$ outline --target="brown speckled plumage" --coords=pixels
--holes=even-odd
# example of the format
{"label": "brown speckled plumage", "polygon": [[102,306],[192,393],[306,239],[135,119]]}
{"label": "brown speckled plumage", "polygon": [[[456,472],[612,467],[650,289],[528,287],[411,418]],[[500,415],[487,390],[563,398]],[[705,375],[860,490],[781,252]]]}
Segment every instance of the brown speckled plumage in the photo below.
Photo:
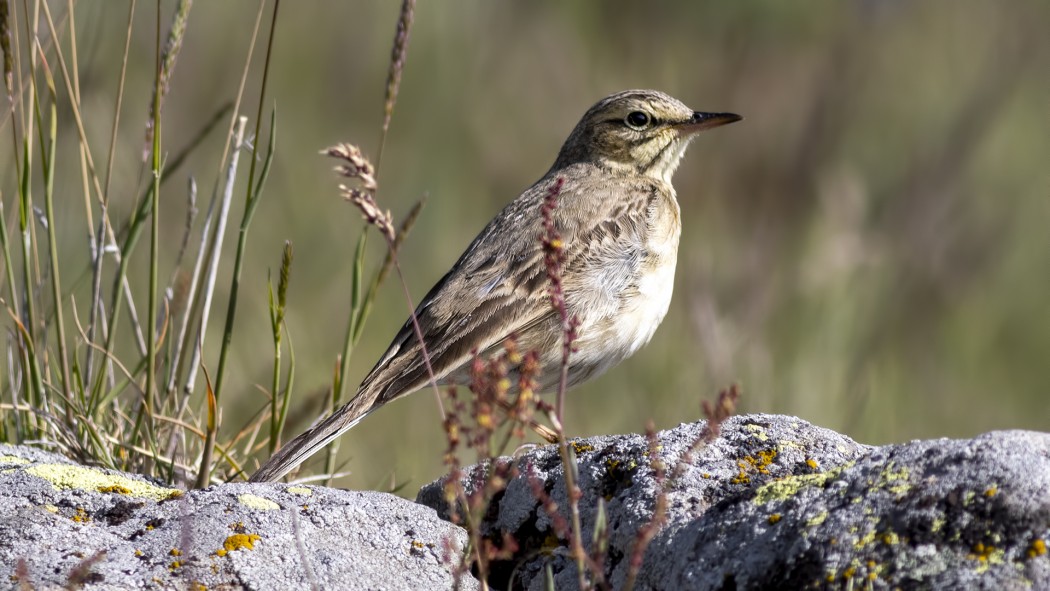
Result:
{"label": "brown speckled plumage", "polygon": [[[520,350],[538,350],[543,368],[539,381],[544,390],[557,385],[561,352],[561,325],[549,301],[541,241],[541,204],[553,184],[563,179],[553,220],[564,244],[563,287],[568,311],[579,319],[577,350],[570,358],[569,386],[596,376],[626,358],[648,342],[668,309],[681,227],[680,212],[670,178],[696,131],[740,120],[738,115],[698,113],[666,94],[648,90],[632,90],[610,95],[589,109],[567,139],[552,167],[540,180],[509,204],[483,229],[449,271],[422,300],[416,312],[438,384],[467,384],[471,351],[486,353],[499,348],[508,335],[515,334]],[[426,386],[428,376],[410,320],[399,331],[387,351],[362,382],[355,398],[282,448],[250,480],[276,481],[379,406]]]}

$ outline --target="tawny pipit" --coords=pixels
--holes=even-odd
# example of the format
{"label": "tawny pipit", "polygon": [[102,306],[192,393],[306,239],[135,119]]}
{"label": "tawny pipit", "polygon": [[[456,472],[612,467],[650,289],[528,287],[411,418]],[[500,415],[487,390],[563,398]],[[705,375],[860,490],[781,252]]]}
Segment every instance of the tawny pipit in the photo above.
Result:
{"label": "tawny pipit", "polygon": [[[541,240],[543,228],[541,209],[545,195],[561,182],[552,218],[565,246],[561,277],[568,314],[578,317],[576,352],[569,357],[568,386],[598,375],[633,354],[648,341],[667,312],[671,296],[681,227],[680,212],[671,178],[695,132],[741,120],[736,114],[696,112],[664,93],[648,90],[631,90],[609,96],[590,108],[569,136],[549,172],[507,206],[478,235],[447,274],[428,293],[415,311],[438,384],[468,384],[472,351],[488,354],[500,349],[507,336],[516,335],[519,351],[537,350],[541,359],[540,390],[550,390],[559,382],[563,327],[550,301]],[[428,376],[411,319],[401,329],[384,355],[362,382],[355,397],[325,419],[284,446],[251,477],[251,481],[276,481],[381,405],[426,386]]]}

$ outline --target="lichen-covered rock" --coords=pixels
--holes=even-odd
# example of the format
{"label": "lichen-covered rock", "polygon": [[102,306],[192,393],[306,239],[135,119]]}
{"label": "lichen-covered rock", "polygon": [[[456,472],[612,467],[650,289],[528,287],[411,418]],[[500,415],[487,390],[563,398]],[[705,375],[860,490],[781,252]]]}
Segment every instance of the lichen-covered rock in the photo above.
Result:
{"label": "lichen-covered rock", "polygon": [[[656,499],[663,489],[668,509],[666,525],[653,537],[637,575],[635,589],[725,590],[774,589],[1050,589],[1050,493],[1050,434],[1014,431],[989,433],[970,440],[932,440],[880,447],[862,446],[843,436],[792,417],[764,415],[730,417],[722,427],[721,437],[697,452],[676,478],[660,487],[654,475],[649,441],[637,435],[574,440],[582,495],[580,505],[585,541],[591,543],[599,502],[603,503],[609,547],[604,557],[604,576],[616,590],[625,584],[639,530],[652,522]],[[512,480],[483,528],[493,540],[508,531],[520,545],[513,560],[515,581],[492,580],[494,588],[543,589],[543,569],[550,566],[558,589],[577,589],[575,566],[564,547],[552,547],[552,519],[537,498],[525,472],[563,509],[567,506],[561,463],[554,445],[532,450],[517,459],[524,475]],[[671,471],[704,430],[701,422],[658,433],[658,457]],[[422,489],[417,500],[446,514],[439,481]],[[485,470],[475,466],[464,481],[468,488]],[[494,569],[504,577],[510,569]]]}
{"label": "lichen-covered rock", "polygon": [[[153,484],[141,477],[79,466],[61,457],[30,448],[0,445],[0,579],[15,587],[35,589],[71,588],[100,589],[309,589],[312,584],[324,589],[451,589],[451,564],[459,558],[445,558],[446,551],[462,547],[466,540],[462,530],[438,519],[432,510],[385,493],[347,491],[308,486],[229,484],[185,492]],[[478,583],[467,575],[461,588],[476,589]]]}

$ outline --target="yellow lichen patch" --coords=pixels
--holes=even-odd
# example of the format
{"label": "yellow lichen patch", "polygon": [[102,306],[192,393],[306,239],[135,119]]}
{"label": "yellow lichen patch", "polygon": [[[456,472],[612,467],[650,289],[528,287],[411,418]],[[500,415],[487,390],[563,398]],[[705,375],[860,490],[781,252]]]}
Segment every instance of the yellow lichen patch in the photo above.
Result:
{"label": "yellow lichen patch", "polygon": [[241,504],[253,509],[262,510],[275,510],[280,509],[280,505],[268,499],[252,494],[240,494],[237,498]]}
{"label": "yellow lichen patch", "polygon": [[144,554],[140,549],[136,549],[134,550],[134,554],[136,557],[140,557],[144,555]]}
{"label": "yellow lichen patch", "polygon": [[215,554],[221,557],[226,556],[229,552],[237,550],[254,550],[254,543],[260,539],[260,535],[254,534],[238,533],[228,536],[225,540],[222,548],[216,551]]}
{"label": "yellow lichen patch", "polygon": [[765,431],[765,428],[759,425],[753,424],[748,424],[743,427],[749,431],[750,431],[755,438],[761,441],[767,441],[769,438]]}
{"label": "yellow lichen patch", "polygon": [[172,548],[169,552],[169,555],[174,557],[178,557],[182,555],[182,551],[176,548]]}
{"label": "yellow lichen patch", "polygon": [[879,479],[875,484],[874,488],[883,488],[894,494],[903,495],[911,489],[910,478],[910,470],[906,467],[902,467],[898,470],[894,470],[895,462],[889,462],[879,475]]}
{"label": "yellow lichen patch", "polygon": [[49,504],[45,505],[44,504],[44,509],[49,512],[57,514],[59,512],[58,508],[54,505]]}
{"label": "yellow lichen patch", "polygon": [[882,542],[887,545],[896,545],[900,543],[900,538],[895,532],[889,531],[882,535]]}
{"label": "yellow lichen patch", "polygon": [[947,522],[946,518],[940,517],[936,517],[932,522],[930,526],[930,531],[933,533],[937,533],[943,529]]}
{"label": "yellow lichen patch", "polygon": [[812,470],[817,471],[815,470],[819,470],[819,465],[817,461],[815,459],[811,458],[807,458],[805,462],[808,467]]}
{"label": "yellow lichen patch", "polygon": [[995,496],[998,494],[998,490],[997,485],[993,484],[987,488],[983,493],[985,497],[990,498]]}
{"label": "yellow lichen patch", "polygon": [[877,533],[873,530],[859,538],[854,544],[855,549],[862,549],[871,544],[875,541]]}
{"label": "yellow lichen patch", "polygon": [[158,500],[164,500],[179,491],[173,489],[160,487],[144,482],[117,475],[110,475],[98,470],[75,465],[57,464],[41,464],[27,468],[26,472],[34,476],[47,480],[56,490],[73,489],[97,491],[102,488],[109,487],[119,487],[129,492],[121,493],[130,496]]}
{"label": "yellow lichen patch", "polygon": [[1047,553],[1047,544],[1042,538],[1037,538],[1032,541],[1027,550],[1027,554],[1029,558],[1034,558],[1046,555]]}
{"label": "yellow lichen patch", "polygon": [[782,519],[782,515],[779,513],[774,513],[769,516],[768,519],[769,524],[773,525],[777,523]]}
{"label": "yellow lichen patch", "polygon": [[811,487],[822,487],[828,482],[835,479],[843,470],[852,465],[852,462],[822,473],[787,477],[764,485],[758,489],[753,500],[755,504],[763,504],[778,500],[782,500],[792,497],[802,490]]}
{"label": "yellow lichen patch", "polygon": [[169,571],[174,571],[183,566],[184,566],[184,562],[182,561],[177,560],[170,563],[169,567]]}
{"label": "yellow lichen patch", "polygon": [[750,483],[750,479],[749,472],[756,472],[760,474],[769,474],[768,466],[772,464],[777,456],[777,451],[774,449],[759,451],[755,456],[748,455],[737,461],[739,469],[738,474],[730,482],[734,484],[746,484]]}
{"label": "yellow lichen patch", "polygon": [[0,464],[26,464],[31,462],[27,459],[16,456],[10,455],[0,456]]}
{"label": "yellow lichen patch", "polygon": [[824,511],[806,521],[806,525],[812,527],[822,524],[826,520],[829,515],[828,511]]}
{"label": "yellow lichen patch", "polygon": [[301,486],[293,486],[287,488],[286,491],[290,493],[304,496],[308,496],[312,495],[312,491],[310,488]]}
{"label": "yellow lichen patch", "polygon": [[75,513],[71,518],[73,522],[80,523],[87,523],[91,521],[90,517],[83,508],[78,507],[75,512]]}

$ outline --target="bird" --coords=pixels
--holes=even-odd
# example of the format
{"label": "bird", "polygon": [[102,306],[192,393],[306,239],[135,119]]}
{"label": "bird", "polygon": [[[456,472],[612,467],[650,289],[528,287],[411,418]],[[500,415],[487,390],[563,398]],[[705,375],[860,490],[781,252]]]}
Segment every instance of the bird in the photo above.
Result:
{"label": "bird", "polygon": [[[669,309],[681,230],[680,209],[671,180],[686,150],[698,132],[742,120],[734,113],[695,111],[668,94],[653,90],[627,90],[607,96],[590,107],[566,139],[550,169],[487,224],[454,264],[418,304],[415,314],[437,385],[470,384],[471,359],[500,352],[508,338],[514,338],[519,351],[536,351],[540,361],[537,391],[549,391],[560,383],[563,323],[550,298],[542,241],[545,197],[556,192],[556,206],[547,213],[561,240],[561,280],[565,311],[576,319],[575,351],[568,357],[567,388],[599,375],[632,355],[650,340]],[[431,383],[424,356],[410,317],[350,401],[282,447],[248,479],[252,482],[276,482],[376,409]]]}

